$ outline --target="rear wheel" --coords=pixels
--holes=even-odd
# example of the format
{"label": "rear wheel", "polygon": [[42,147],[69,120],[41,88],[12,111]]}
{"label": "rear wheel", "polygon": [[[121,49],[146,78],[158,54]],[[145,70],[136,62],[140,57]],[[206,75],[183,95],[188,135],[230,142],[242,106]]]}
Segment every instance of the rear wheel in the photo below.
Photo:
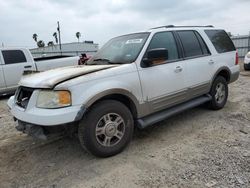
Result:
{"label": "rear wheel", "polygon": [[218,110],[223,108],[225,105],[227,101],[228,95],[228,86],[227,82],[225,78],[221,76],[218,76],[214,81],[211,88],[210,93],[211,97],[212,95],[212,99],[209,103],[209,107],[214,110]]}
{"label": "rear wheel", "polygon": [[101,157],[108,157],[117,154],[123,150],[127,146],[130,141],[132,137],[134,127],[133,122],[133,118],[128,108],[123,104],[117,101],[111,100],[106,100],[98,103],[94,105],[88,113],[79,124],[78,134],[81,145],[88,151],[96,156]]}

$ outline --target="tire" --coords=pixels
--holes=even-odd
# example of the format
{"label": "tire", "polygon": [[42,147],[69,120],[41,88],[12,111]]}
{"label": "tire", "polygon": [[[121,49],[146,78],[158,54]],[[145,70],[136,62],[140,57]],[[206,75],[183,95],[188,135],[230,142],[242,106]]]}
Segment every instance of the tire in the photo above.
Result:
{"label": "tire", "polygon": [[222,109],[225,105],[227,101],[228,95],[228,86],[227,82],[225,78],[221,76],[217,76],[214,81],[211,88],[210,93],[211,97],[212,95],[212,99],[208,104],[209,108],[213,110],[217,110]]}
{"label": "tire", "polygon": [[115,155],[119,153],[124,150],[131,140],[133,135],[134,125],[133,118],[129,109],[125,105],[120,102],[113,100],[104,100],[94,105],[82,120],[79,125],[78,134],[81,146],[89,152],[98,157],[107,157]]}
{"label": "tire", "polygon": [[250,64],[245,64],[244,62],[244,70],[246,71],[250,70]]}

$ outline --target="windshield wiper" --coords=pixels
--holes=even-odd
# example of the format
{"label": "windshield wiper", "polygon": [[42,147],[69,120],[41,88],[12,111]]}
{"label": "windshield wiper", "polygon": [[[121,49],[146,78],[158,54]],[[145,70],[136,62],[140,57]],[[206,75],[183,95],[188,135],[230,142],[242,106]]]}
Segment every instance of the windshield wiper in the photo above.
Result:
{"label": "windshield wiper", "polygon": [[95,61],[101,61],[110,62],[110,60],[108,59],[103,58],[100,58],[92,60]]}
{"label": "windshield wiper", "polygon": [[99,59],[95,59],[90,62],[85,63],[88,65],[97,65],[105,63],[110,64],[122,64],[124,63],[113,62],[108,59],[102,58],[97,58]]}
{"label": "windshield wiper", "polygon": [[[121,64],[123,63],[112,62],[108,59],[104,58],[96,58],[98,59],[94,59],[93,62],[104,62],[110,64]],[[98,63],[91,63],[89,64],[95,65]]]}

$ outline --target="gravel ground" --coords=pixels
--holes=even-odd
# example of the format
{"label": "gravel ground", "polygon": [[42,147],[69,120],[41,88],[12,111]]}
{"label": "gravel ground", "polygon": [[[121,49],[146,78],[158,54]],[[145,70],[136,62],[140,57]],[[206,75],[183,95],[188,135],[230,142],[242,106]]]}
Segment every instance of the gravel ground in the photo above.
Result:
{"label": "gravel ground", "polygon": [[77,140],[72,138],[63,138],[47,142],[35,141],[29,137],[18,132],[14,129],[15,124],[11,117],[6,105],[7,98],[0,98],[0,187],[89,187],[95,188],[118,187],[186,187],[250,187],[250,73],[242,72],[238,81],[230,85],[230,89],[229,98],[225,108],[219,111],[211,111],[203,107],[199,107],[180,114],[143,131],[136,131],[132,142],[128,148],[120,154],[110,158],[104,159],[96,158],[82,150]]}

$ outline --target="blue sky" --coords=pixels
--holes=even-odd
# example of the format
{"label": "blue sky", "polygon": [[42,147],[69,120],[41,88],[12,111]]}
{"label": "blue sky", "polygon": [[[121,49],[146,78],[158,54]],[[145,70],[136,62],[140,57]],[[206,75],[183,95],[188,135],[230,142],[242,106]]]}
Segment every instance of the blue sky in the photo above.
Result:
{"label": "blue sky", "polygon": [[218,1],[206,0],[179,0],[175,1],[159,0],[92,0],[90,1],[76,0],[0,0],[0,44],[4,43],[5,46],[22,46],[31,48],[37,46],[32,38],[33,33],[37,33],[40,40],[44,40],[46,44],[53,39],[52,34],[56,31],[57,21],[60,21],[62,34],[62,42],[72,42],[77,41],[75,34],[78,30],[82,36],[80,40],[93,40],[101,45],[112,37],[123,34],[144,30],[156,26],[173,24],[176,25],[213,25],[220,28],[223,28],[235,35],[240,34],[248,34],[250,30],[250,0],[222,0]]}

